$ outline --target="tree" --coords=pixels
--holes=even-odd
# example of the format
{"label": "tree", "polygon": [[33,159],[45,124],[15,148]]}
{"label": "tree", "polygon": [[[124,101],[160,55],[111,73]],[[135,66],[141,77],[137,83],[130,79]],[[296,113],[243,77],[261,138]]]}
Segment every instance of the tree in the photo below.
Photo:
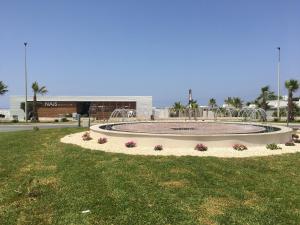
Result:
{"label": "tree", "polygon": [[297,80],[292,79],[285,81],[285,86],[288,91],[288,119],[287,117],[288,122],[294,120],[294,112],[293,107],[294,109],[293,100],[293,93],[297,91],[299,88],[299,84]]}
{"label": "tree", "polygon": [[179,117],[179,112],[185,111],[183,110],[185,109],[184,105],[180,104],[182,103],[178,101],[179,102],[175,102],[172,107],[172,110],[175,111],[177,117],[178,115]]}
{"label": "tree", "polygon": [[217,108],[217,104],[215,99],[213,98],[209,99],[209,100],[208,104],[211,109],[215,108],[216,106]]}
{"label": "tree", "polygon": [[37,95],[39,94],[43,95],[47,93],[48,92],[45,86],[40,87],[38,83],[35,81],[32,85],[32,89],[34,94],[33,99],[33,119],[31,119],[35,122],[37,122],[39,120],[37,108]]}
{"label": "tree", "polygon": [[4,84],[4,82],[0,81],[0,95],[4,95],[7,91],[8,93],[7,85]]}
{"label": "tree", "polygon": [[191,103],[191,109],[198,109],[199,105],[198,106],[197,100],[191,100],[190,105]]}
{"label": "tree", "polygon": [[228,97],[228,98],[223,101],[226,103],[226,104],[235,108],[242,108],[243,104],[243,101],[238,97]]}
{"label": "tree", "polygon": [[269,100],[273,100],[277,98],[276,97],[274,93],[275,92],[270,91],[270,87],[269,86],[265,86],[261,88],[261,92],[260,95],[256,98],[255,103],[257,106],[265,110],[269,109],[270,107],[268,106],[268,102]]}

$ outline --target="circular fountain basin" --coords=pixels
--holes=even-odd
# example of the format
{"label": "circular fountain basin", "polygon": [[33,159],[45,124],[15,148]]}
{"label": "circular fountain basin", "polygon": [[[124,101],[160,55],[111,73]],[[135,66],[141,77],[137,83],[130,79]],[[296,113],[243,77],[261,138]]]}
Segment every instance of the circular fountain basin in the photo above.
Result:
{"label": "circular fountain basin", "polygon": [[152,147],[159,144],[169,147],[194,147],[197,143],[202,143],[208,146],[215,147],[228,147],[234,144],[244,144],[248,146],[254,146],[272,143],[284,143],[290,140],[292,132],[292,129],[286,127],[278,126],[267,127],[267,126],[260,124],[232,123],[206,122],[177,122],[138,122],[116,123],[110,123],[102,125],[95,125],[90,128],[91,132],[96,136],[102,137],[105,136],[111,141],[122,144],[130,140],[132,140],[136,142],[138,146]]}

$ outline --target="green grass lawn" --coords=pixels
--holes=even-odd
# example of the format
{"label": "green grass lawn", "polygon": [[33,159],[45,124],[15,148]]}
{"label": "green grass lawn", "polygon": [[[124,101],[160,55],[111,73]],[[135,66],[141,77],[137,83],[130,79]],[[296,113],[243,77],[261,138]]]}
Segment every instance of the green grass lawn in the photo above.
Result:
{"label": "green grass lawn", "polygon": [[[44,224],[74,224],[78,225],[93,224],[127,224],[131,225],[142,224],[243,224],[300,224],[300,153],[259,158],[237,159],[224,159],[209,157],[148,157],[106,153],[98,151],[91,151],[72,145],[60,144],[59,139],[65,135],[80,130],[67,128],[59,129],[6,133],[0,133],[0,224]],[[90,210],[90,213],[82,214],[83,210]]]}

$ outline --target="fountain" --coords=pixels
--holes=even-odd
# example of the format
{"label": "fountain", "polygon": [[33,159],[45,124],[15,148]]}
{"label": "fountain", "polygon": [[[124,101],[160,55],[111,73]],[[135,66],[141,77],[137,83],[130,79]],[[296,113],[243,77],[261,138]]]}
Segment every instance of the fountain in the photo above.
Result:
{"label": "fountain", "polygon": [[133,120],[136,118],[136,111],[135,109],[119,108],[117,109],[115,109],[111,114],[109,118],[109,121],[121,121],[123,122]]}
{"label": "fountain", "polygon": [[[115,109],[112,113],[109,120],[114,121],[103,125],[95,125],[90,128],[91,132],[96,136],[105,136],[118,143],[122,142],[124,143],[129,140],[134,140],[138,142],[140,146],[153,146],[160,144],[170,147],[179,148],[192,147],[199,143],[205,144],[209,146],[218,147],[231,146],[236,143],[256,146],[271,143],[284,143],[290,140],[292,131],[290,128],[278,126],[266,126],[266,124],[256,122],[265,122],[267,117],[266,113],[263,109],[251,108],[244,108],[240,109],[230,108],[218,108],[215,112],[215,120],[209,122],[197,121],[197,113],[200,109],[192,108],[192,91],[189,89],[189,103],[187,108],[181,112],[185,115],[185,120],[169,121],[133,121],[136,117],[136,111],[133,109]],[[227,122],[217,121],[218,118],[226,119]],[[190,120],[194,116],[195,121]],[[228,118],[234,120],[229,122]]]}

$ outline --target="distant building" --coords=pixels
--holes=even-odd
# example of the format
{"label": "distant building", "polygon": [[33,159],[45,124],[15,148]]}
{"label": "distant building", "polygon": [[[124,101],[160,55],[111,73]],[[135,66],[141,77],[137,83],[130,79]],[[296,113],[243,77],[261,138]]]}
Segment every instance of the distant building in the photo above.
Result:
{"label": "distant building", "polygon": [[[278,101],[276,100],[270,100],[272,101],[268,101],[268,105],[272,108],[270,109],[276,109],[278,105]],[[279,103],[279,108],[287,108],[288,104],[288,101],[283,99],[284,100],[280,100]],[[299,107],[300,107],[300,100],[298,101],[294,101],[295,104]]]}
{"label": "distant building", "polygon": [[[152,113],[152,96],[38,96],[38,107],[37,107],[39,118],[56,118],[67,115],[74,115],[79,114],[86,117],[89,113],[89,108],[93,109],[93,116],[97,119],[108,119],[113,111],[118,108],[123,108],[132,109],[136,110],[136,117],[143,119],[149,119]],[[24,120],[25,116],[24,110],[21,108],[21,104],[24,104],[25,96],[10,96],[10,116],[13,118],[17,118],[20,120]],[[28,106],[32,101],[33,97],[29,97]],[[33,113],[28,110],[29,115]]]}

